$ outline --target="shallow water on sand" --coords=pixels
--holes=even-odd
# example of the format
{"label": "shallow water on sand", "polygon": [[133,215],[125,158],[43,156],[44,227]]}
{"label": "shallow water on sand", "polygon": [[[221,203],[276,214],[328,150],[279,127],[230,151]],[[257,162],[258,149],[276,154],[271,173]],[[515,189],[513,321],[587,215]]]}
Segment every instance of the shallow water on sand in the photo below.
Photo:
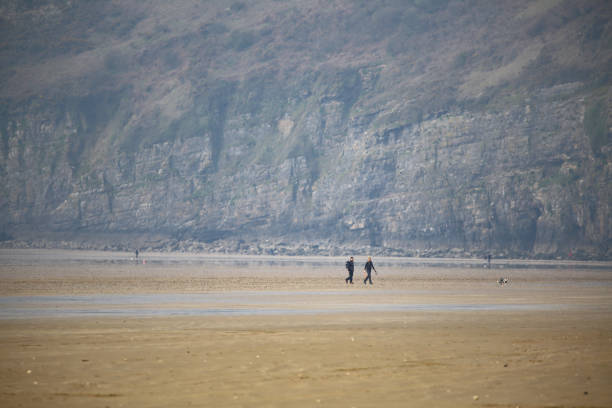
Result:
{"label": "shallow water on sand", "polygon": [[[481,259],[449,259],[427,260],[412,258],[379,258],[374,260],[380,275],[374,275],[375,286],[363,286],[359,266],[361,259],[356,262],[355,285],[345,285],[344,257],[311,257],[233,256],[186,254],[141,254],[137,262],[130,253],[83,251],[17,250],[0,250],[0,319],[51,317],[116,316],[125,317],[239,315],[275,315],[347,313],[497,311],[554,311],[574,309],[609,310],[608,295],[612,289],[612,263],[588,262],[494,261],[492,269],[484,268]],[[510,277],[510,284],[502,287],[496,284],[499,276]]]}
{"label": "shallow water on sand", "polygon": [[362,299],[357,300],[353,294],[344,292],[304,292],[297,294],[293,292],[251,292],[207,294],[159,294],[113,295],[45,296],[22,296],[0,297],[0,319],[52,317],[82,317],[95,315],[143,317],[153,316],[264,315],[305,314],[402,312],[418,311],[422,312],[461,311],[539,311],[568,309],[570,305],[552,304],[475,304],[456,303],[452,304],[412,303],[378,303],[379,295],[385,295],[385,291],[372,292],[370,301]]}
{"label": "shallow water on sand", "polygon": [[[0,265],[69,264],[144,264],[171,265],[175,264],[192,265],[213,265],[256,266],[317,267],[335,265],[343,265],[347,257],[329,256],[309,256],[233,255],[186,253],[163,253],[159,252],[149,253],[141,253],[137,259],[133,253],[125,252],[65,250],[30,249],[0,249]],[[501,269],[540,269],[544,268],[567,269],[594,269],[611,270],[612,262],[600,261],[536,260],[495,259],[488,266],[485,260],[477,258],[442,258],[398,257],[375,257],[376,265],[396,267],[426,266],[461,267]],[[366,256],[355,256],[356,271],[366,260]]]}

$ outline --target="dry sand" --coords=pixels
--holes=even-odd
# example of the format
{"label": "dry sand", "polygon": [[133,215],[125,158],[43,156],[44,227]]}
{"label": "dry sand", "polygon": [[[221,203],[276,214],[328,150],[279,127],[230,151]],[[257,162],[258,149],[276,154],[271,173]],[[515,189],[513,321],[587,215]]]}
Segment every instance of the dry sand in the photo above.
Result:
{"label": "dry sand", "polygon": [[[467,265],[429,266],[373,259],[381,275],[374,275],[374,287],[364,287],[357,272],[355,286],[344,285],[343,259],[283,260],[277,263],[259,258],[225,260],[180,256],[174,258],[150,257],[146,266],[129,261],[129,255],[0,250],[0,407],[179,407],[190,406],[215,407],[464,407],[612,407],[612,270],[605,265],[573,264],[551,268],[526,266],[491,270]],[[511,284],[501,288],[494,282],[498,276],[510,276]]]}

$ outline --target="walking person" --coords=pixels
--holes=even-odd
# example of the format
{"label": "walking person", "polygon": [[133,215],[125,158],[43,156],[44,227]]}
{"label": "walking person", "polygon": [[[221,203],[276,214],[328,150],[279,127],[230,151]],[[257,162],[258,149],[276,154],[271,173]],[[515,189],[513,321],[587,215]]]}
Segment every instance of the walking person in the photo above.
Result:
{"label": "walking person", "polygon": [[364,267],[364,270],[367,274],[364,280],[364,284],[366,284],[368,280],[370,284],[371,285],[372,285],[371,274],[372,269],[374,269],[374,270],[377,275],[377,272],[373,264],[371,256],[369,256],[367,261]]}
{"label": "walking person", "polygon": [[345,280],[346,284],[351,283],[349,284],[353,284],[354,263],[354,258],[351,256],[349,260],[347,261],[345,266],[348,271],[348,276]]}

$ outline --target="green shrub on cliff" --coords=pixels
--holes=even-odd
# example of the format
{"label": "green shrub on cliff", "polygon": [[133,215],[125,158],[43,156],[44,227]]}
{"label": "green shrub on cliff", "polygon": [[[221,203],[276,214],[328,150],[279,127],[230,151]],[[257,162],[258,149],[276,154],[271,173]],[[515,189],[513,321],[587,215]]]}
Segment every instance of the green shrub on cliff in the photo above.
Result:
{"label": "green shrub on cliff", "polygon": [[584,118],[584,126],[585,132],[589,138],[592,150],[595,155],[600,155],[602,147],[609,143],[609,138],[607,122],[607,111],[606,107],[602,101],[598,101],[587,107]]}

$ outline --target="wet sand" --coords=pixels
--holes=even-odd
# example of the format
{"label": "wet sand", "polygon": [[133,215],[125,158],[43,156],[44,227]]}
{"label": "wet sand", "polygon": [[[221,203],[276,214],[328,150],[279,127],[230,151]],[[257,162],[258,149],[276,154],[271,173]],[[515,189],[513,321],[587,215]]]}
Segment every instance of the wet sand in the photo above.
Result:
{"label": "wet sand", "polygon": [[[344,284],[343,259],[207,258],[180,255],[149,257],[147,265],[133,262],[128,254],[2,250],[0,254],[0,404],[4,407],[49,407],[84,406],[103,407],[216,406],[378,407],[469,406],[504,407],[612,407],[612,270],[606,264],[496,265],[489,271],[473,261],[434,265],[374,259],[380,274],[373,276],[375,285],[364,287],[358,267],[354,286]],[[499,276],[509,276],[510,284],[501,288],[495,283]]]}

